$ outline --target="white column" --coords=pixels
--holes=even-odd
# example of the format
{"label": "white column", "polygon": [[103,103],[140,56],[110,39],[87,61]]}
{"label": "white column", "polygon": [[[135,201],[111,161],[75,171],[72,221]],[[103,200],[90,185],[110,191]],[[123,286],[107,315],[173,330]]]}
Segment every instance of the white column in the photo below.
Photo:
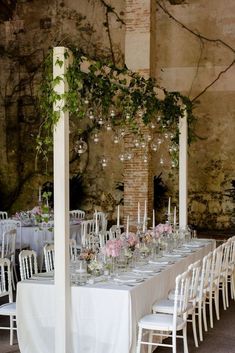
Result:
{"label": "white column", "polygon": [[188,175],[188,157],[187,153],[188,141],[188,134],[187,117],[187,113],[185,110],[183,118],[180,119],[179,126],[179,182],[179,226],[184,229],[188,224],[188,187],[187,183]]}
{"label": "white column", "polygon": [[[64,104],[64,100],[59,100],[54,106],[55,111],[60,111],[60,118],[54,130],[54,231],[55,253],[55,353],[71,353],[70,345],[71,339],[69,324],[71,319],[70,310],[70,299],[71,295],[70,284],[69,261],[69,114],[61,110]],[[69,88],[63,78],[69,64],[69,58],[65,59],[66,48],[62,47],[55,47],[53,53],[53,78],[60,76],[62,78],[56,86],[55,91],[62,95]]]}

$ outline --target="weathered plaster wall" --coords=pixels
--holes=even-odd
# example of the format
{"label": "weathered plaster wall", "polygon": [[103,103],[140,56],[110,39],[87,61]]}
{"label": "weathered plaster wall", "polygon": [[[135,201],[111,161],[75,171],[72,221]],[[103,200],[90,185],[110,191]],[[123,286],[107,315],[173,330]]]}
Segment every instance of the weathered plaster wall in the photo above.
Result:
{"label": "weathered plaster wall", "polygon": [[[0,136],[0,209],[5,209],[12,213],[19,210],[32,208],[37,202],[39,184],[52,180],[52,164],[50,160],[46,167],[45,161],[38,161],[38,170],[35,170],[35,141],[41,120],[35,105],[37,94],[38,83],[41,73],[41,64],[49,48],[58,45],[68,45],[72,43],[91,56],[110,57],[108,34],[104,25],[107,19],[105,15],[105,9],[100,0],[82,0],[78,2],[74,0],[60,1],[54,0],[49,2],[45,0],[35,1],[15,1],[0,23],[0,86],[1,90],[0,101],[0,119],[1,123]],[[71,177],[82,172],[87,196],[86,209],[90,209],[106,200],[106,211],[110,210],[110,204],[115,207],[121,196],[120,192],[115,190],[116,183],[122,179],[122,164],[115,164],[110,171],[100,171],[100,158],[103,143],[110,152],[110,158],[118,159],[118,148],[114,148],[111,143],[112,137],[104,136],[104,140],[99,146],[90,144],[90,154],[87,153],[79,159],[75,156],[71,141]],[[117,21],[115,16],[109,13],[108,17],[111,26],[110,33],[117,62],[123,62],[123,25]],[[124,0],[109,1],[112,7],[115,2],[115,10],[119,16],[123,16],[122,12]]]}
{"label": "weathered plaster wall", "polygon": [[[189,222],[201,228],[222,229],[232,228],[234,220],[234,186],[231,182],[235,180],[235,117],[234,82],[235,66],[232,66],[226,73],[221,75],[220,79],[195,101],[197,105],[195,112],[198,118],[197,133],[204,140],[199,140],[190,147],[189,156]],[[203,41],[188,31],[171,19],[158,6],[156,28],[156,38],[157,56],[155,70],[155,75],[160,84],[170,90],[180,91],[192,98],[196,96],[209,84],[234,60],[234,52],[220,42]],[[170,5],[168,1],[163,2],[171,14],[190,29],[210,39],[220,39],[235,49],[234,33],[235,29],[235,4],[232,0],[224,2],[219,0],[212,0],[206,1],[200,0],[198,1],[190,1],[182,5]],[[177,201],[176,183],[169,181],[165,171],[164,177],[170,188],[170,192],[174,192]],[[177,180],[176,173],[173,179]]]}

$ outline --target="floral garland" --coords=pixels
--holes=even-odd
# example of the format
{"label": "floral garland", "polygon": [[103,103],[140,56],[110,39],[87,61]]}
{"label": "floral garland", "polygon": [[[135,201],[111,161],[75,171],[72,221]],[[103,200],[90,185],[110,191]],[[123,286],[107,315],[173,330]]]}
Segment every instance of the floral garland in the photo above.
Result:
{"label": "floral garland", "polygon": [[[59,119],[60,112],[53,111],[53,105],[60,99],[65,99],[64,111],[69,111],[71,119],[87,119],[86,128],[82,131],[78,129],[78,133],[83,134],[88,131],[94,131],[98,133],[104,127],[116,130],[121,137],[126,133],[131,133],[138,137],[140,141],[147,138],[143,134],[143,126],[149,127],[153,133],[162,134],[169,142],[169,152],[176,167],[178,156],[179,131],[178,124],[186,109],[188,122],[188,139],[189,145],[196,137],[194,130],[196,119],[193,113],[192,103],[188,97],[182,95],[178,92],[168,92],[164,90],[165,99],[159,99],[156,93],[157,87],[155,80],[151,78],[146,79],[124,67],[120,69],[112,64],[99,61],[91,61],[76,49],[72,49],[73,61],[68,68],[65,78],[59,77],[53,78],[52,71],[52,51],[45,61],[43,75],[39,95],[39,106],[42,122],[37,138],[37,153],[43,154],[44,158],[48,160],[48,153],[52,148],[52,137],[53,129]],[[54,88],[63,79],[67,80],[69,89],[64,95],[59,95]],[[57,60],[55,64],[61,66],[64,62]],[[69,52],[65,52],[65,59],[69,56]]]}

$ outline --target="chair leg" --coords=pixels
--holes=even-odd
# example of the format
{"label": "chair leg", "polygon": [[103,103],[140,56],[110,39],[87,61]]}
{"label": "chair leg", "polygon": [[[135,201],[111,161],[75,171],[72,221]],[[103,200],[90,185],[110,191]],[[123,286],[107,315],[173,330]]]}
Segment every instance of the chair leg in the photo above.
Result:
{"label": "chair leg", "polygon": [[192,324],[194,339],[195,347],[198,347],[197,330],[196,332],[196,319],[195,310],[192,315]]}
{"label": "chair leg", "polygon": [[13,324],[14,326],[13,320],[13,316],[10,316],[10,345],[13,345],[13,331],[14,333],[13,328]]}
{"label": "chair leg", "polygon": [[176,353],[176,331],[173,331],[172,334],[172,353]]}
{"label": "chair leg", "polygon": [[138,336],[137,343],[136,353],[140,353],[141,349],[141,345],[142,333],[142,328],[139,328]]}
{"label": "chair leg", "polygon": [[213,310],[212,305],[213,303],[212,292],[210,292],[209,301],[209,306],[210,322],[210,327],[213,328],[213,312],[212,308]]}
{"label": "chair leg", "polygon": [[205,331],[208,331],[207,321],[206,312],[206,299],[204,299],[203,304],[203,319],[204,327]]}
{"label": "chair leg", "polygon": [[202,326],[202,303],[200,302],[198,306],[198,319],[199,335],[200,341],[203,341]]}
{"label": "chair leg", "polygon": [[226,278],[225,287],[225,291],[226,305],[227,309],[229,307],[229,303],[228,290],[228,277]]}
{"label": "chair leg", "polygon": [[[185,327],[183,329],[183,341],[184,349],[184,353],[188,353],[188,349],[187,336],[187,325],[185,325]],[[175,345],[175,350],[176,348],[176,343]],[[173,353],[177,353],[175,352],[177,351],[173,352]]]}
{"label": "chair leg", "polygon": [[[151,329],[149,332],[149,343],[152,343],[153,339],[153,332]],[[151,353],[152,351],[152,344],[149,344],[148,347],[148,353]]]}
{"label": "chair leg", "polygon": [[227,308],[226,300],[225,293],[225,278],[222,283],[222,292],[223,306],[224,310],[228,309]]}
{"label": "chair leg", "polygon": [[221,319],[220,318],[219,309],[219,290],[216,290],[214,295],[215,307],[217,320]]}

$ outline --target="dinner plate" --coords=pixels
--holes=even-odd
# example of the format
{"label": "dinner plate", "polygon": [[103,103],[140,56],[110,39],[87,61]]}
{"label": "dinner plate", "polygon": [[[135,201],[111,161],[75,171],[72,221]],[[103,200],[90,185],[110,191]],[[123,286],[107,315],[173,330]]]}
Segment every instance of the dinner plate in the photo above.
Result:
{"label": "dinner plate", "polygon": [[183,255],[179,253],[169,253],[171,254],[167,254],[163,255],[166,257],[173,258],[181,258]]}
{"label": "dinner plate", "polygon": [[163,257],[158,259],[153,260],[149,260],[150,265],[151,264],[160,265],[166,265],[170,264],[170,260],[167,258]]}
{"label": "dinner plate", "polygon": [[143,281],[143,279],[141,278],[132,277],[123,275],[124,276],[120,276],[113,279],[114,281],[122,283],[139,283]]}

